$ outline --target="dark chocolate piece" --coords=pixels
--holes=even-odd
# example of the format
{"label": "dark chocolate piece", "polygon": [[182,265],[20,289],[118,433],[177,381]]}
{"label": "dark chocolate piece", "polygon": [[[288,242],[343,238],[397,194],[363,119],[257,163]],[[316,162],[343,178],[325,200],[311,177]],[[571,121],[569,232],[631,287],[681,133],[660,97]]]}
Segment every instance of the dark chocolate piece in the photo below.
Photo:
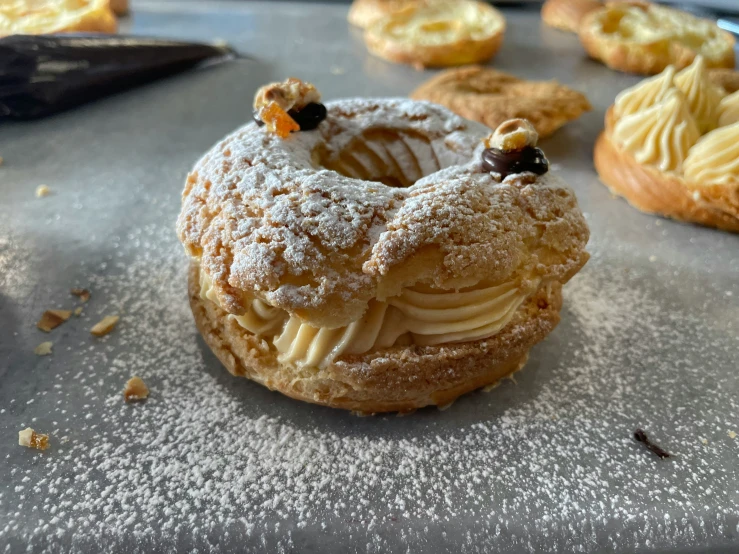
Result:
{"label": "dark chocolate piece", "polygon": [[539,148],[533,147],[525,147],[525,149],[507,152],[494,148],[489,148],[482,151],[482,163],[483,167],[486,171],[499,173],[504,180],[508,175],[526,172],[530,172],[540,176],[548,171],[549,163],[544,154]]}
{"label": "dark chocolate piece", "polygon": [[42,117],[188,69],[206,61],[220,61],[235,58],[235,52],[227,47],[160,39],[118,35],[90,34],[62,34],[42,36],[16,35],[0,38],[0,121],[7,119],[28,119]]}
{"label": "dark chocolate piece", "polygon": [[659,446],[655,444],[649,439],[644,431],[640,429],[636,429],[634,433],[634,439],[639,442],[644,443],[648,450],[649,450],[658,456],[662,459],[671,457],[671,454],[666,451]]}
{"label": "dark chocolate piece", "polygon": [[[327,117],[327,109],[322,103],[309,103],[298,111],[292,109],[287,112],[290,117],[299,125],[301,131],[308,131],[316,129],[321,122]],[[265,123],[259,118],[257,110],[253,112],[253,119],[260,128]]]}
{"label": "dark chocolate piece", "polygon": [[327,117],[327,109],[322,103],[309,103],[299,111],[291,110],[288,113],[291,117],[300,127],[300,131],[308,131],[313,130]]}

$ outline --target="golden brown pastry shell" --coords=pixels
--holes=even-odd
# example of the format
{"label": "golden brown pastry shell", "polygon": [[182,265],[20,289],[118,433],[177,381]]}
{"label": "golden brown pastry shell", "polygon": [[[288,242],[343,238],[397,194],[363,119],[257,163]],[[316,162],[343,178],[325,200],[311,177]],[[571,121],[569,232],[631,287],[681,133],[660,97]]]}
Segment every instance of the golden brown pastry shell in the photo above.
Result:
{"label": "golden brown pastry shell", "polygon": [[[201,299],[197,264],[192,264],[189,273],[189,298],[197,328],[212,351],[233,375],[246,377],[293,398],[317,404],[369,414],[383,412],[406,412],[430,405],[444,406],[466,393],[492,384],[520,369],[526,362],[530,348],[542,339],[557,325],[562,302],[561,285],[554,283],[548,288],[541,289],[521,307],[512,321],[499,333],[487,339],[463,343],[429,347],[399,346],[358,355],[340,357],[324,370],[312,369],[303,370],[281,365],[269,343],[246,331],[215,304]],[[588,259],[585,254],[582,264]]]}
{"label": "golden brown pastry shell", "polygon": [[589,13],[603,6],[602,2],[595,0],[547,0],[543,5],[541,11],[541,16],[545,24],[551,27],[565,31],[577,33],[582,19]]}
{"label": "golden brown pastry shell", "polygon": [[368,27],[380,19],[386,16],[399,11],[407,7],[423,2],[425,0],[354,0],[351,5],[347,17],[348,22],[353,25],[363,29]]}
{"label": "golden brown pastry shell", "polygon": [[739,71],[727,68],[715,68],[709,70],[708,73],[709,77],[713,83],[719,86],[725,90],[728,95],[739,90]]}
{"label": "golden brown pastry shell", "polygon": [[389,61],[413,65],[418,68],[429,67],[444,67],[464,65],[487,61],[493,57],[501,47],[505,32],[505,22],[501,17],[501,26],[498,32],[486,38],[477,40],[473,39],[460,40],[450,44],[436,45],[422,45],[390,40],[386,37],[373,31],[372,26],[365,31],[364,40],[369,51],[375,55]]}
{"label": "golden brown pastry shell", "polygon": [[[647,43],[628,42],[615,37],[608,37],[601,33],[598,19],[609,7],[605,7],[586,14],[582,19],[578,32],[580,40],[589,56],[604,63],[609,68],[624,72],[648,75],[658,74],[669,65],[674,65],[678,70],[689,66],[699,53],[675,41]],[[721,35],[726,44],[725,51],[721,57],[713,59],[705,57],[707,68],[733,68],[735,62],[734,45],[735,41],[730,33],[720,30]]]}
{"label": "golden brown pastry shell", "polygon": [[525,118],[534,126],[540,138],[548,137],[565,124],[578,118],[592,107],[585,95],[555,81],[527,81],[489,67],[474,65],[465,67],[449,69],[441,72],[422,84],[410,94],[411,99],[426,100],[446,107],[464,118],[479,122],[493,129],[508,119]]}
{"label": "golden brown pastry shell", "polygon": [[694,198],[683,178],[679,175],[663,172],[653,167],[638,163],[631,154],[617,147],[609,138],[607,125],[606,130],[597,139],[594,151],[594,163],[600,179],[610,190],[626,199],[631,205],[644,212],[658,214],[679,220],[692,222],[729,231],[739,232],[739,219]]}

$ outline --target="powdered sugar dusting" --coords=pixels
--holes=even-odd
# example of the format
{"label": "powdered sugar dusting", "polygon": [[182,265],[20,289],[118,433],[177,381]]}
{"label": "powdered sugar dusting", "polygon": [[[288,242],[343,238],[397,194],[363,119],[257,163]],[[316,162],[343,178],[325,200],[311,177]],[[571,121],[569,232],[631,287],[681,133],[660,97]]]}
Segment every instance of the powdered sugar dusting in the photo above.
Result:
{"label": "powdered sugar dusting", "polygon": [[[711,536],[729,536],[736,531],[736,473],[717,461],[736,454],[737,444],[725,435],[739,406],[731,392],[737,387],[717,370],[735,355],[738,342],[680,304],[660,305],[638,271],[627,274],[597,248],[589,265],[567,286],[563,325],[535,350],[524,372],[489,393],[476,393],[458,401],[448,411],[425,410],[408,417],[357,418],[345,413],[298,403],[226,374],[195,333],[185,296],[185,261],[174,237],[157,224],[133,231],[129,237],[131,263],[114,263],[93,276],[90,321],[106,306],[117,306],[123,316],[114,334],[93,343],[68,336],[58,349],[73,348],[56,361],[38,395],[18,398],[8,409],[28,424],[38,415],[52,430],[52,450],[0,466],[0,478],[18,484],[0,495],[0,543],[52,551],[97,549],[147,551],[160,543],[183,549],[240,551],[248,544],[278,551],[298,551],[309,536],[327,548],[350,541],[368,552],[385,552],[398,546],[435,552],[445,544],[457,544],[456,552],[499,551],[588,551],[617,544],[623,549],[665,544],[699,544]],[[677,457],[669,461],[657,460],[629,438],[634,427],[641,426]],[[133,373],[142,376],[152,391],[147,403],[132,406],[122,402],[122,386]],[[465,521],[465,542],[441,532],[450,521]],[[694,342],[694,354],[686,360],[676,346],[685,339]],[[699,421],[688,415],[685,397],[701,406]],[[659,523],[654,524],[653,498],[659,500]],[[670,413],[671,426],[660,424],[662,411]]]}

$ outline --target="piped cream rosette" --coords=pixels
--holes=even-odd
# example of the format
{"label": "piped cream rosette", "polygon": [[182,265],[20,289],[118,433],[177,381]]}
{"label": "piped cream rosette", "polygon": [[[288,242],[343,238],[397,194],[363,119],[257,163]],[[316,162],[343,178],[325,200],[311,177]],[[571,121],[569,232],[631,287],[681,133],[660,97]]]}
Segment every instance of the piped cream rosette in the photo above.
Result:
{"label": "piped cream rosette", "polygon": [[678,72],[671,65],[658,75],[643,81],[619,94],[606,116],[606,127],[596,145],[594,161],[601,179],[607,186],[641,210],[733,231],[739,230],[739,93],[729,95],[709,79],[704,59],[699,56],[691,65]]}

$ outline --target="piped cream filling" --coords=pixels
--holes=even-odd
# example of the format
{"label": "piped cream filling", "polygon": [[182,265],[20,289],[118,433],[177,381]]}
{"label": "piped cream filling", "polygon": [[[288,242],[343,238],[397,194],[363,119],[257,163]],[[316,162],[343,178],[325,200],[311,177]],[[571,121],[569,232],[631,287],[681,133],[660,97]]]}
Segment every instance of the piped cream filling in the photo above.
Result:
{"label": "piped cream filling", "polygon": [[671,89],[663,99],[650,107],[624,117],[615,123],[612,133],[613,139],[625,150],[631,153],[637,162],[656,166],[662,171],[680,171],[682,164],[690,148],[700,139],[700,132],[690,112],[684,95],[676,89]]}
{"label": "piped cream filling", "polygon": [[[343,354],[361,354],[376,348],[387,348],[395,345],[414,344],[425,346],[471,341],[493,336],[510,322],[516,311],[541,283],[538,279],[525,281],[518,279],[500,285],[475,287],[462,291],[447,291],[419,286],[407,288],[398,296],[385,301],[371,300],[362,318],[346,326],[332,329],[314,327],[281,309],[270,306],[259,299],[254,299],[245,315],[228,315],[249,332],[271,341],[278,353],[278,361],[295,365],[323,368]],[[206,272],[200,271],[201,298],[219,304],[210,279]]]}

